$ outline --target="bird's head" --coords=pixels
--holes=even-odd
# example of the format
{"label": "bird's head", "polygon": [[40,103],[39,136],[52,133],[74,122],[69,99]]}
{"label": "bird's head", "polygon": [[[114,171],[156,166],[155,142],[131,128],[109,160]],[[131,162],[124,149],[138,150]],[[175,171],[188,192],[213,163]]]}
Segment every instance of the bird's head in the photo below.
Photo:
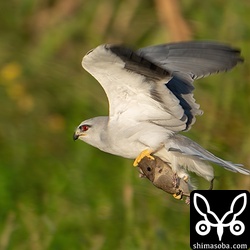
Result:
{"label": "bird's head", "polygon": [[88,135],[88,130],[90,130],[92,126],[92,125],[89,124],[85,121],[83,122],[78,126],[73,135],[73,139],[75,140],[79,139],[84,140],[84,137]]}
{"label": "bird's head", "polygon": [[105,134],[108,118],[106,117],[96,117],[84,121],[80,123],[80,124],[76,129],[73,135],[73,139],[75,140],[79,139],[95,147],[99,148],[103,143],[102,139],[101,138],[103,134],[104,132]]}

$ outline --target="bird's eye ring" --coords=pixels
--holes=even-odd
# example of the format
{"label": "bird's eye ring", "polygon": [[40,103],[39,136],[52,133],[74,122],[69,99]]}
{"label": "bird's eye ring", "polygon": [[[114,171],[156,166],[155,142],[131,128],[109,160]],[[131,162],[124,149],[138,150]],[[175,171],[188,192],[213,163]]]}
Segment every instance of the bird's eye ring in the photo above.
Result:
{"label": "bird's eye ring", "polygon": [[78,127],[80,128],[79,129],[83,132],[84,132],[88,130],[90,126],[88,125],[82,125]]}

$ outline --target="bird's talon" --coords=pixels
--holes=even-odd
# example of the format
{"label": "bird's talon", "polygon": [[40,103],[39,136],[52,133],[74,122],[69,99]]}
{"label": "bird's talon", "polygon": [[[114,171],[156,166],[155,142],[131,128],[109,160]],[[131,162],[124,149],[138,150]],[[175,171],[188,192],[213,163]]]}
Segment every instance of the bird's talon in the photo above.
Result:
{"label": "bird's talon", "polygon": [[153,153],[151,152],[153,151],[151,151],[147,149],[143,151],[138,155],[133,164],[134,167],[138,166],[138,165],[143,158],[146,157],[152,160],[155,160],[155,158],[149,154]]}
{"label": "bird's talon", "polygon": [[173,196],[174,198],[179,200],[182,199],[182,192],[180,191],[176,192],[178,193],[173,194]]}

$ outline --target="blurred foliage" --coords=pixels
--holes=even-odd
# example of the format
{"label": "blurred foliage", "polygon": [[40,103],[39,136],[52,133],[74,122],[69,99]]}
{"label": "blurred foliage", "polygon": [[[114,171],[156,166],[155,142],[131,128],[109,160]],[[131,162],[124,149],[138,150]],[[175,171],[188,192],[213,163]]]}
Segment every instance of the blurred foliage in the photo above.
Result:
{"label": "blurred foliage", "polygon": [[[190,0],[179,0],[179,9],[166,17],[168,6],[178,3],[168,0],[165,8],[161,8],[162,1],[140,0],[119,1],[115,0],[102,1],[98,0],[13,0],[0,2],[0,102],[1,106],[0,135],[0,249],[20,250],[25,249],[39,250],[44,249],[106,249],[132,250],[137,249],[189,249],[189,207],[156,189],[146,180],[139,179],[137,172],[132,166],[132,161],[109,155],[81,142],[73,142],[72,135],[75,128],[82,120],[93,116],[107,114],[108,109],[106,96],[98,83],[81,68],[80,62],[86,52],[99,44],[120,42],[139,47],[178,40],[183,33],[176,17],[182,18],[188,30],[186,38],[216,40],[229,43],[242,49],[246,62],[229,73],[211,77],[197,81],[196,98],[205,112],[204,116],[198,118],[195,125],[188,135],[216,154],[229,160],[242,163],[249,168],[250,131],[249,126],[250,98],[250,59],[250,2],[246,0],[212,0],[208,1]],[[250,189],[249,177],[229,172],[216,166],[217,180],[214,185],[220,189]],[[209,184],[201,181],[200,186],[206,188]]]}

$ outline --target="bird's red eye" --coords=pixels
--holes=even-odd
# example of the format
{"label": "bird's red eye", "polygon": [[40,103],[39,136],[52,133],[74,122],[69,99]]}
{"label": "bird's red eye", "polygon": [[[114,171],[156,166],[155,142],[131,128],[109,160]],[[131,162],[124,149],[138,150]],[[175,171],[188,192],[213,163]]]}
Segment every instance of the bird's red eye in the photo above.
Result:
{"label": "bird's red eye", "polygon": [[80,130],[84,132],[88,130],[90,126],[86,125],[82,125],[78,128],[80,128]]}

